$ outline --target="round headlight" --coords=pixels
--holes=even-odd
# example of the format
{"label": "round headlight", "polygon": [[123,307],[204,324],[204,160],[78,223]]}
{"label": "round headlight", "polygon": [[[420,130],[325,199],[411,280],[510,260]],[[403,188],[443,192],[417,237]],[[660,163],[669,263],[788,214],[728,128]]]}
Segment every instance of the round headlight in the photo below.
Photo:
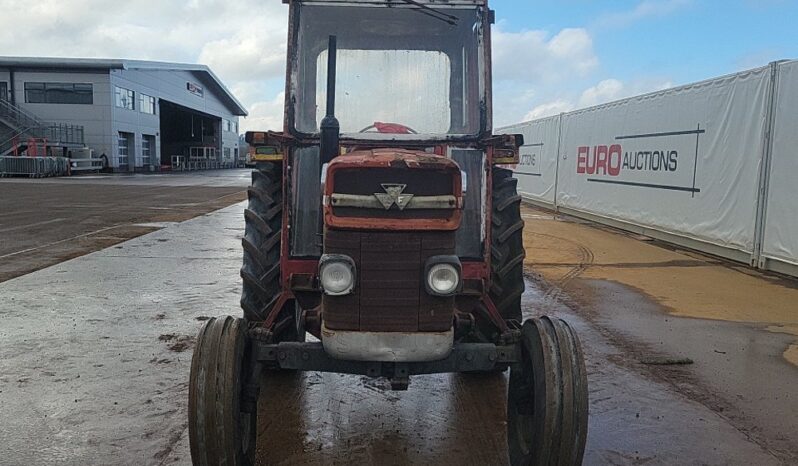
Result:
{"label": "round headlight", "polygon": [[348,294],[352,289],[354,285],[354,274],[351,265],[344,261],[330,261],[323,264],[320,271],[320,279],[321,285],[327,295],[341,295]]}
{"label": "round headlight", "polygon": [[456,268],[450,264],[438,264],[430,267],[427,278],[429,289],[434,292],[443,295],[448,295],[455,292],[459,283],[459,274]]}

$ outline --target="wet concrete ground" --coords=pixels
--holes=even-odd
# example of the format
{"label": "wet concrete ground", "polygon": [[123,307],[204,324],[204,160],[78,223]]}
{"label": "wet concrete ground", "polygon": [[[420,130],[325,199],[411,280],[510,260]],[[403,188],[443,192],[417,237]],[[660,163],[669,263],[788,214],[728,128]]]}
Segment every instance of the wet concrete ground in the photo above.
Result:
{"label": "wet concrete ground", "polygon": [[[0,284],[0,464],[190,464],[186,426],[187,383],[193,337],[207,315],[238,314],[240,250],[243,204],[238,204]],[[546,266],[531,268],[524,303],[526,316],[546,312],[569,319],[583,340],[589,373],[591,418],[585,464],[795,464],[796,457],[794,388],[798,371],[780,356],[792,336],[763,330],[762,325],[672,316],[658,297],[617,280],[569,273],[540,273]],[[391,392],[383,380],[333,374],[266,374],[260,401],[259,464],[506,464],[504,410],[506,376],[438,375],[413,378],[408,392]],[[685,356],[696,362],[687,366],[662,366],[643,363]],[[567,250],[558,258],[546,258],[547,262],[561,261],[553,269],[574,263]],[[747,292],[755,293],[769,281],[755,277]],[[542,226],[532,226],[529,217],[527,231],[543,233]],[[538,239],[529,251],[546,246]],[[622,243],[640,241],[625,236]]]}
{"label": "wet concrete ground", "polygon": [[[265,377],[260,403],[259,464],[315,465],[330,464],[369,464],[392,465],[419,464],[473,465],[507,465],[504,409],[507,374],[481,375],[449,374],[413,378],[408,392],[391,392],[385,383],[364,377],[333,374],[306,373],[302,374],[270,374]],[[561,302],[547,299],[539,283],[529,281],[524,299],[525,317],[536,315],[541,311],[567,319],[574,325],[585,347],[590,388],[590,420],[585,464],[660,464],[763,465],[788,464],[755,442],[720,413],[684,395],[670,383],[650,374],[592,324]]]}
{"label": "wet concrete ground", "polygon": [[156,230],[161,222],[178,222],[221,208],[245,199],[245,190],[249,183],[249,170],[221,170],[216,171],[169,174],[109,175],[92,175],[47,179],[5,178],[0,180],[0,282]]}
{"label": "wet concrete ground", "polygon": [[[692,252],[680,250],[642,238],[532,209],[526,209],[525,243],[527,247],[527,269],[534,278],[549,285],[546,295],[566,302],[614,345],[623,350],[623,358],[616,361],[640,370],[643,375],[670,385],[685,397],[700,403],[726,419],[739,431],[787,464],[798,464],[798,362],[789,357],[788,350],[795,347],[798,328],[798,281],[756,271]],[[686,358],[694,362],[684,366],[663,366],[645,363]]]}
{"label": "wet concrete ground", "polygon": [[240,265],[241,203],[229,208],[182,223],[172,224],[159,231],[0,284],[0,464],[21,465],[56,464],[82,465],[107,464],[170,464],[176,460],[189,464],[186,430],[187,383],[194,337],[202,324],[201,318],[235,312],[241,288],[237,278]]}

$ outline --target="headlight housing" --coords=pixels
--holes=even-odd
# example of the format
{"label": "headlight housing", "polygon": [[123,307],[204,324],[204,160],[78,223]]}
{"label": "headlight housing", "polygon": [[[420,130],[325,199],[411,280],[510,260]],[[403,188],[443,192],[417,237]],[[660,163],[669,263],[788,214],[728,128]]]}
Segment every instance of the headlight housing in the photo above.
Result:
{"label": "headlight housing", "polygon": [[354,288],[356,279],[356,269],[353,259],[344,255],[325,254],[321,257],[319,265],[319,279],[321,287],[326,295],[335,296],[341,296],[350,294]]}
{"label": "headlight housing", "polygon": [[433,256],[427,262],[425,268],[425,279],[426,289],[429,294],[436,296],[450,296],[456,294],[461,288],[461,272],[462,268],[458,256]]}

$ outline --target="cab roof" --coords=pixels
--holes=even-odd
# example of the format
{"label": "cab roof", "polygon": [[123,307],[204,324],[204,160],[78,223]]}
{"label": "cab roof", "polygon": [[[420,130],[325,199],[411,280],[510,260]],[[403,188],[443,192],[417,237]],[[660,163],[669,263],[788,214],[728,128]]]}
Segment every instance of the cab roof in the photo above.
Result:
{"label": "cab roof", "polygon": [[415,6],[422,5],[431,7],[464,6],[487,6],[489,0],[282,0],[284,4],[299,3],[306,4],[347,5],[362,5],[385,6],[385,5],[396,6],[404,5]]}

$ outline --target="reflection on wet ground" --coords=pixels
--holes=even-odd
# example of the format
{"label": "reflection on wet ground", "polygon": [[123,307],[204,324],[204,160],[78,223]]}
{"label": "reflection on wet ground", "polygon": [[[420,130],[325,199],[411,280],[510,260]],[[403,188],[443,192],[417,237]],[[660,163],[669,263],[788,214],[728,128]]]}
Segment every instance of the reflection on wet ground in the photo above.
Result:
{"label": "reflection on wet ground", "polygon": [[[258,456],[260,464],[397,464],[506,465],[505,408],[506,374],[480,375],[448,374],[412,378],[408,392],[391,392],[384,380],[348,375],[311,373],[269,373],[264,379],[261,397]],[[780,464],[777,459],[711,409],[680,394],[672,384],[649,375],[590,323],[534,281],[528,281],[524,300],[525,318],[545,312],[568,319],[578,331],[586,349],[590,388],[591,416],[585,464]]]}
{"label": "reflection on wet ground", "polygon": [[[798,464],[798,417],[784,413],[798,413],[798,367],[793,351],[798,333],[798,281],[752,270],[747,267],[579,220],[560,216],[550,219],[528,220],[524,231],[528,274],[547,289],[545,295],[566,303],[621,352],[610,361],[639,372],[645,377],[664,383],[688,399],[700,403],[724,418],[748,438],[788,464]],[[650,365],[652,361],[691,361],[688,365]],[[542,211],[524,207],[524,216],[535,216]]]}
{"label": "reflection on wet ground", "polygon": [[[523,303],[525,315],[554,314],[571,322],[584,344],[589,375],[591,416],[585,464],[798,464],[798,409],[794,386],[798,386],[798,371],[781,357],[794,338],[790,333],[778,333],[783,309],[795,309],[786,292],[767,279],[735,276],[724,284],[731,271],[708,261],[705,268],[673,260],[704,260],[693,256],[675,258],[671,250],[641,248],[636,239],[604,231],[600,234],[623,237],[615,239],[558,226],[563,222],[528,218],[527,230],[550,236],[527,235],[528,258],[555,265],[528,265],[529,280]],[[164,224],[159,231],[0,284],[0,464],[190,464],[187,435],[187,385],[193,337],[206,317],[224,314],[239,315],[242,203],[186,222]],[[504,405],[507,375],[438,375],[413,377],[408,392],[393,392],[378,378],[312,373],[271,373],[264,379],[260,404],[259,464],[383,464],[506,465]],[[670,313],[744,311],[753,298],[736,302],[734,297],[763,292],[761,322],[735,322],[679,317]],[[695,363],[684,366],[643,365],[645,358],[687,357]],[[646,266],[600,268],[602,264],[637,264]],[[536,221],[558,224],[546,231]],[[721,294],[734,288],[732,298]]]}
{"label": "reflection on wet ground", "polygon": [[249,184],[250,170],[230,170],[171,174],[97,175],[37,179],[17,178],[0,178],[0,282],[107,247],[153,231],[168,225],[211,212],[246,199],[246,188]]}
{"label": "reflection on wet ground", "polygon": [[442,464],[502,464],[504,445],[504,402],[505,378],[496,374],[487,376],[452,374],[415,377],[408,392],[393,392],[387,383],[379,379],[337,374],[304,373],[300,374],[270,374],[266,377],[261,397],[259,459],[265,464]]}
{"label": "reflection on wet ground", "polygon": [[534,273],[560,290],[568,291],[572,297],[579,298],[584,290],[568,288],[578,278],[616,282],[640,291],[663,310],[675,315],[720,321],[754,324],[764,329],[779,333],[791,333],[798,336],[798,280],[759,272],[746,266],[674,247],[645,237],[620,232],[609,228],[567,217],[555,216],[538,209],[524,207],[522,212],[525,219],[524,240],[527,253],[525,263],[527,270]]}

